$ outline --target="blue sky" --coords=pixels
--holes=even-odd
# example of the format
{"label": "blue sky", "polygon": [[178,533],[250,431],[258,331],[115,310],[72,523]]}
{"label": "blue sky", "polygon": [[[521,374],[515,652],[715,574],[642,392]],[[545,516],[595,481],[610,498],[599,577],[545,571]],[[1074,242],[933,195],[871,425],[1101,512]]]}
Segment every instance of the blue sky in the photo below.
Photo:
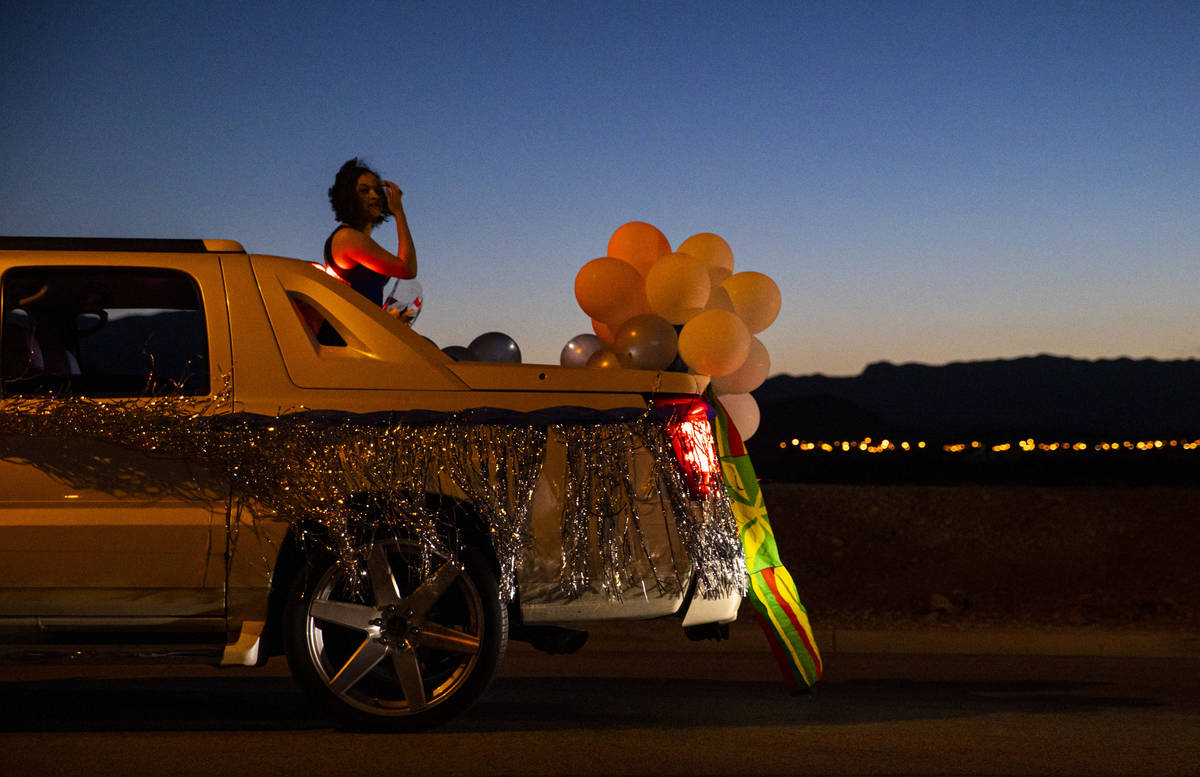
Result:
{"label": "blue sky", "polygon": [[757,270],[774,278],[784,294],[781,317],[761,336],[772,357],[772,373],[854,375],[872,361],[941,363],[1048,353],[1086,358],[1200,358],[1200,4],[1193,2],[870,2],[204,3],[6,2],[0,10],[3,124],[0,130],[0,234],[232,238],[254,251],[316,260],[334,222],[324,193],[341,161],[359,154],[403,187],[427,304],[416,328],[445,347],[494,329],[514,336],[529,362],[553,362],[570,336],[591,329],[571,291],[578,267],[604,253],[612,230],[631,219],[653,222],[675,246],[694,233],[715,231],[731,243],[737,270]]}

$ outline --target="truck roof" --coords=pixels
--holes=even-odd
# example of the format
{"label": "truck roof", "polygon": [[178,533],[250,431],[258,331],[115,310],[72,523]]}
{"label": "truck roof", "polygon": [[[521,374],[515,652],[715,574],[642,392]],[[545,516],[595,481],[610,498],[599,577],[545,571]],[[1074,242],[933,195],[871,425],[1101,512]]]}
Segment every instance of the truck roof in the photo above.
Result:
{"label": "truck roof", "polygon": [[25,236],[0,236],[0,250],[48,251],[116,252],[179,253],[245,253],[244,247],[236,241],[221,239],[183,239]]}

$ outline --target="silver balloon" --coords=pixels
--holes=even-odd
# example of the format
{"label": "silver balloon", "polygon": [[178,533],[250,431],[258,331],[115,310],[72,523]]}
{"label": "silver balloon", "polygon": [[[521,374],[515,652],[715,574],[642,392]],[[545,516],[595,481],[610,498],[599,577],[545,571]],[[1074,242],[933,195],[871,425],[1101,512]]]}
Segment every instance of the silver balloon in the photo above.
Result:
{"label": "silver balloon", "polygon": [[470,361],[474,359],[471,352],[467,347],[457,345],[453,345],[440,349],[447,355],[456,361]]}
{"label": "silver balloon", "polygon": [[666,368],[675,359],[677,352],[677,337],[675,329],[666,319],[654,314],[644,314],[633,318],[621,325],[616,335],[613,350],[625,366],[636,369],[660,370]]}
{"label": "silver balloon", "polygon": [[560,355],[560,365],[567,367],[586,367],[589,360],[593,354],[605,347],[605,343],[596,335],[588,333],[575,335],[563,348]]}
{"label": "silver balloon", "polygon": [[490,362],[512,363],[517,364],[521,363],[521,352],[515,341],[507,335],[499,332],[487,332],[475,338],[468,347],[474,360]]}
{"label": "silver balloon", "polygon": [[623,366],[617,354],[606,347],[594,353],[589,359],[586,366],[593,369],[621,369]]}

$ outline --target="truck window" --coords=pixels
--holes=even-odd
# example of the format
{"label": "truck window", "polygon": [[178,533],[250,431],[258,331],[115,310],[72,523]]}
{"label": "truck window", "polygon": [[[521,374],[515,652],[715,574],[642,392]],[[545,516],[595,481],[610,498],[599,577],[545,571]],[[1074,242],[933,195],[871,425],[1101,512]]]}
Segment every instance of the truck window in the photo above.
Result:
{"label": "truck window", "polygon": [[296,295],[289,295],[290,300],[307,332],[317,343],[328,346],[345,347],[346,343],[331,323],[329,323],[322,313],[306,300]]}
{"label": "truck window", "polygon": [[16,267],[0,277],[0,308],[3,312],[0,365],[3,395],[35,395],[61,391],[86,396],[206,395],[209,391],[209,371],[206,327],[198,288],[193,279],[180,271],[148,268],[66,267]]}

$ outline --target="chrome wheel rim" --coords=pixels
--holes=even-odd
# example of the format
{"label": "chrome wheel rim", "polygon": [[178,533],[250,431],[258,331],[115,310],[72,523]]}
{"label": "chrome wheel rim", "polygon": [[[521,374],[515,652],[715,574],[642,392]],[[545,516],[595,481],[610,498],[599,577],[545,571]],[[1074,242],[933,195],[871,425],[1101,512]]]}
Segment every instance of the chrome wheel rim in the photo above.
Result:
{"label": "chrome wheel rim", "polygon": [[373,715],[412,715],[426,711],[453,696],[466,682],[479,660],[484,633],[483,605],[477,588],[459,562],[436,554],[428,562],[429,574],[421,576],[422,562],[418,546],[401,540],[376,544],[366,559],[365,585],[351,585],[343,568],[335,564],[318,580],[306,608],[305,637],[312,664],[325,685],[345,703]]}

